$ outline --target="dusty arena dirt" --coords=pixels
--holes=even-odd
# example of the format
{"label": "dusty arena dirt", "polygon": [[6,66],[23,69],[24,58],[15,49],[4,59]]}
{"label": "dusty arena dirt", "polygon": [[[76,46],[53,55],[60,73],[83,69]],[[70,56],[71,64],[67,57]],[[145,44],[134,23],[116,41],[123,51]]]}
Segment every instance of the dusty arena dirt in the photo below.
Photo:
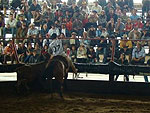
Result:
{"label": "dusty arena dirt", "polygon": [[0,113],[128,113],[126,112],[135,113],[149,113],[150,111],[150,97],[138,97],[132,96],[114,95],[113,96],[107,95],[85,94],[81,93],[65,93],[64,95],[65,101],[61,100],[57,94],[54,94],[54,98],[52,100],[50,95],[45,93],[33,93],[26,96],[18,96],[9,94],[7,95],[0,95]]}

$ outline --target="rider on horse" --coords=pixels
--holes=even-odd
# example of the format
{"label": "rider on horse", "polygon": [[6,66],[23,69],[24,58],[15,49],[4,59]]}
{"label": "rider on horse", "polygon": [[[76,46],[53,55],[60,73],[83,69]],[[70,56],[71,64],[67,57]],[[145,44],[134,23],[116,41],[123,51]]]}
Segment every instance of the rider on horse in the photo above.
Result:
{"label": "rider on horse", "polygon": [[[60,55],[64,57],[68,62],[68,63],[71,67],[73,72],[76,74],[77,74],[77,70],[71,60],[65,53],[63,49],[63,47],[62,40],[61,40],[57,38],[57,34],[55,33],[53,33],[51,37],[52,41],[49,45],[49,50],[48,50],[50,54],[52,54],[50,59],[51,59],[55,56]],[[65,71],[68,72],[69,68]]]}

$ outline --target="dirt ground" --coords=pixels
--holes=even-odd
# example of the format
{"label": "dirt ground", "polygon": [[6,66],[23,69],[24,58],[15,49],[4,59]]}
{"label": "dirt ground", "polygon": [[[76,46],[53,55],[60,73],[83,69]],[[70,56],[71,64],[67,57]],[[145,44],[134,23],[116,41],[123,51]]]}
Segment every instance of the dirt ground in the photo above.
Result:
{"label": "dirt ground", "polygon": [[126,112],[135,113],[150,113],[150,97],[140,97],[130,96],[116,95],[110,96],[112,95],[102,95],[94,94],[74,93],[65,93],[64,95],[65,101],[61,100],[57,94],[54,94],[54,98],[52,100],[50,94],[42,93],[33,93],[26,96],[18,96],[9,94],[7,95],[0,95],[0,113],[128,113]]}

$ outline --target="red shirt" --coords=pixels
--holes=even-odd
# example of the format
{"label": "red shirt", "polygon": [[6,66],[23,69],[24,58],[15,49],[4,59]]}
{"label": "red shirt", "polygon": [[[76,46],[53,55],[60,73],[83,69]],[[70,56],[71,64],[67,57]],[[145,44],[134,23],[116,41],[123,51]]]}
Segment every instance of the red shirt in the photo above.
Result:
{"label": "red shirt", "polygon": [[72,30],[72,21],[70,21],[66,23],[66,29],[70,31]]}
{"label": "red shirt", "polygon": [[132,23],[130,24],[126,23],[125,28],[126,31],[131,31],[133,28],[133,24]]}

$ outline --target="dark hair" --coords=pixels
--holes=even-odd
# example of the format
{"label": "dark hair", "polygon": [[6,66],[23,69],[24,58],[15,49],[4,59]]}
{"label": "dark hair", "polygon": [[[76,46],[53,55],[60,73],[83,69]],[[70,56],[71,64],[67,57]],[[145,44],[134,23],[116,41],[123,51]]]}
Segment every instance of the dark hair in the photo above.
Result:
{"label": "dark hair", "polygon": [[51,35],[51,39],[56,39],[57,38],[57,34],[55,33],[54,33]]}

